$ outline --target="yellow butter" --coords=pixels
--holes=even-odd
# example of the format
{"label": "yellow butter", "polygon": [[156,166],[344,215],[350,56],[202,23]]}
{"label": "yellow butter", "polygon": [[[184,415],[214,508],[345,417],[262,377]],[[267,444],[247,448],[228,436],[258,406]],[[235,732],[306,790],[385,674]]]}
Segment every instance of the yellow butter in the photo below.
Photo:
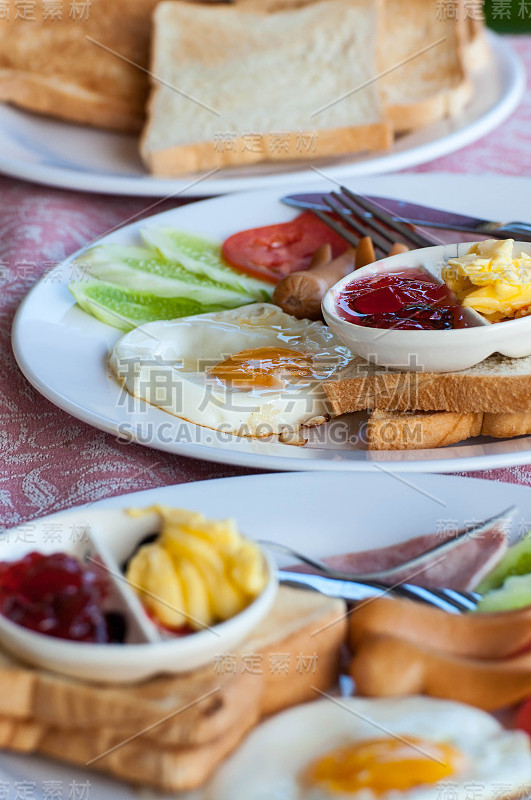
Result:
{"label": "yellow butter", "polygon": [[161,529],[156,542],[140,548],[128,565],[126,576],[140,596],[148,610],[163,624],[169,627],[178,627],[185,624],[196,630],[229,618],[243,610],[265,587],[267,580],[267,567],[262,553],[257,544],[241,536],[233,519],[211,520],[197,512],[160,506],[155,506],[142,512],[132,511],[135,516],[153,511],[160,517]]}
{"label": "yellow butter", "polygon": [[473,309],[494,321],[513,317],[515,313],[531,304],[531,256],[521,252],[515,256],[513,239],[506,240],[487,240],[472,246],[466,255],[450,259],[442,272],[443,279],[456,294],[462,305]]}

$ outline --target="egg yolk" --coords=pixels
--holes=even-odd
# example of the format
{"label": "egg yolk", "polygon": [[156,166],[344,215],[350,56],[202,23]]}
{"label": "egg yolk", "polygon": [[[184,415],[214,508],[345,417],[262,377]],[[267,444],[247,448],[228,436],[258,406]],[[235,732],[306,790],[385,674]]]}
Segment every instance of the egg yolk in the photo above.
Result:
{"label": "egg yolk", "polygon": [[377,795],[383,795],[387,792],[405,790],[424,784],[433,784],[453,774],[459,767],[463,759],[460,753],[450,745],[410,737],[406,740],[389,738],[360,741],[333,750],[311,762],[304,771],[302,779],[307,786],[316,787],[337,793],[353,793],[363,790],[370,790]]}
{"label": "egg yolk", "polygon": [[281,376],[286,375],[297,377],[313,377],[313,372],[310,358],[293,349],[269,346],[241,351],[220,362],[211,369],[210,375],[231,386],[242,390],[255,389],[280,389],[285,387],[287,382]]}

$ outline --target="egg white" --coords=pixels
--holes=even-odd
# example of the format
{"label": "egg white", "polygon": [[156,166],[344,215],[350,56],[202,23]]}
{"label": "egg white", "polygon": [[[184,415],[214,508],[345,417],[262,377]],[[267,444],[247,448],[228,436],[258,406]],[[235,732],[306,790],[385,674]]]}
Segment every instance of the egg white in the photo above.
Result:
{"label": "egg white", "polygon": [[[241,435],[264,436],[281,432],[284,428],[297,429],[304,421],[330,413],[321,383],[349,362],[353,355],[323,323],[295,319],[272,304],[260,303],[227,311],[194,316],[171,321],[152,322],[138,327],[121,338],[115,345],[110,358],[110,366],[128,392],[174,415],[203,426]],[[240,351],[270,346],[290,348],[315,357],[319,374],[317,378],[288,380],[284,389],[257,389],[242,391],[228,388],[209,378],[207,373],[215,364]]]}
{"label": "egg white", "polygon": [[394,791],[383,796],[385,800],[469,800],[493,800],[497,797],[526,797],[522,788],[531,785],[531,754],[528,737],[522,731],[507,731],[488,713],[463,704],[430,698],[413,696],[395,699],[338,698],[339,705],[329,700],[320,700],[293,708],[272,718],[255,729],[240,747],[221,767],[207,788],[204,800],[353,800],[372,800],[375,796],[369,791],[345,794],[329,793],[319,789],[301,787],[299,776],[309,762],[331,750],[354,741],[396,735],[402,737],[412,736],[430,741],[449,743],[464,756],[465,765],[458,774],[451,775],[443,781],[406,791]]}

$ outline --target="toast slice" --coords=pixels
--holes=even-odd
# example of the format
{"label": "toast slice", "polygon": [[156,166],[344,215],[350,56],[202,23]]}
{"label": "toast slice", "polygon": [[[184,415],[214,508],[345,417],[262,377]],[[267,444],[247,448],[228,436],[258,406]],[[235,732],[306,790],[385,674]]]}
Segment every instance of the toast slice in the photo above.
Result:
{"label": "toast slice", "polygon": [[[271,655],[285,645],[289,654],[291,646],[304,651],[308,644],[319,646],[321,653],[319,669],[312,677],[313,682],[334,680],[337,665],[334,661],[342,634],[342,626],[338,624],[326,629],[317,637],[310,636],[316,628],[341,615],[345,605],[315,593],[281,587],[271,613],[233,656],[230,669],[216,663],[183,675],[158,677],[141,683],[120,686],[109,684],[83,682],[54,673],[25,667],[5,652],[0,652],[0,715],[17,719],[31,719],[62,728],[116,728],[129,733],[140,725],[147,727],[198,697],[207,694],[215,686],[223,690],[221,694],[210,700],[191,706],[163,726],[146,732],[146,737],[176,745],[201,744],[216,737],[230,726],[240,713],[242,692],[250,703],[256,702],[267,713],[280,708],[285,701],[301,702],[308,699],[307,687],[299,671],[296,687],[291,686],[287,699],[281,684],[286,672],[266,669]],[[241,654],[260,652],[262,668],[259,672],[250,669]],[[295,673],[296,663],[289,668]]]}
{"label": "toast slice", "polygon": [[323,383],[331,409],[337,415],[368,409],[391,411],[448,411],[460,413],[488,412],[494,414],[526,413],[530,410],[531,384],[531,356],[522,358],[511,358],[495,354],[473,367],[456,372],[440,373],[401,372],[374,365],[357,356],[333,379]]}
{"label": "toast slice", "polygon": [[[473,89],[467,73],[483,68],[490,56],[482,21],[471,18],[463,0],[451,4],[451,10],[428,0],[385,0],[378,44],[378,73],[382,76],[377,82],[386,115],[392,123],[395,132],[407,131],[460,113],[470,98]],[[316,0],[237,0],[238,6],[272,12],[305,6]]]}
{"label": "toast slice", "polygon": [[488,64],[491,58],[491,50],[487,39],[484,19],[481,18],[476,15],[468,15],[466,22],[465,45],[465,66],[468,71],[472,73],[479,71]]}
{"label": "toast slice", "polygon": [[366,429],[366,442],[368,450],[395,450],[428,449],[454,444],[468,438],[480,435],[483,417],[483,413],[433,412],[395,412],[375,411],[370,415]]}
{"label": "toast slice", "polygon": [[377,73],[376,50],[381,0],[322,0],[300,8],[269,12],[237,6],[192,4],[174,0],[158,4],[154,16],[151,71],[155,78],[148,105],[148,121],[141,138],[141,154],[151,171],[159,175],[173,175],[200,170],[267,161],[310,159],[389,147],[392,136],[391,129],[383,114],[378,89],[373,80]]}
{"label": "toast slice", "polygon": [[315,688],[325,690],[335,683],[338,674],[340,651],[346,636],[346,603],[316,593],[281,587],[272,612],[238,650],[193,673],[170,677],[160,677],[142,683],[122,686],[87,683],[27,667],[3,653],[0,664],[0,747],[21,752],[35,752],[84,766],[94,759],[90,767],[132,782],[149,785],[164,791],[179,791],[194,788],[204,783],[220,761],[233,749],[244,735],[263,716],[316,697]]}
{"label": "toast slice", "polygon": [[531,412],[525,412],[500,414],[486,413],[483,416],[483,421],[481,431],[481,435],[497,438],[508,438],[531,434]]}
{"label": "toast slice", "polygon": [[379,83],[383,104],[395,132],[407,131],[460,113],[471,97],[472,86],[467,76],[465,48],[468,28],[463,0],[453,3],[455,18],[449,18],[442,12],[437,10],[437,4],[426,0],[386,0],[384,23],[385,27],[381,42],[381,62],[384,76]]}
{"label": "toast slice", "polygon": [[395,412],[375,411],[370,415],[366,429],[366,442],[368,450],[386,450],[429,449],[454,444],[479,435],[497,438],[508,438],[531,434],[531,412],[508,413],[504,414],[480,413],[461,413],[444,411],[426,412]]}
{"label": "toast slice", "polygon": [[123,736],[110,730],[84,731],[61,730],[56,728],[45,729],[37,747],[37,753],[81,766],[87,766],[135,784],[146,784],[163,792],[175,792],[195,789],[208,780],[222,760],[232,752],[243,738],[259,720],[258,708],[249,703],[245,714],[218,737],[198,747],[177,748],[158,744],[146,744],[142,735],[137,735],[125,744]]}
{"label": "toast slice", "polygon": [[108,729],[63,729],[33,721],[0,718],[0,748],[20,753],[36,753],[108,774],[135,784],[145,784],[164,792],[171,792],[191,790],[208,780],[224,757],[231,753],[245,735],[259,720],[258,708],[250,702],[241,718],[224,730],[223,734],[201,746],[187,747],[177,747],[147,740],[141,728],[131,732],[129,739],[118,730]]}
{"label": "toast slice", "polygon": [[76,3],[77,15],[64,6],[59,16],[52,14],[51,4],[43,0],[34,0],[30,19],[12,13],[9,19],[0,19],[0,101],[8,101],[29,110],[80,123],[123,131],[140,131],[144,117],[144,108],[148,92],[148,81],[145,72],[148,60],[150,17],[157,0],[93,0]]}

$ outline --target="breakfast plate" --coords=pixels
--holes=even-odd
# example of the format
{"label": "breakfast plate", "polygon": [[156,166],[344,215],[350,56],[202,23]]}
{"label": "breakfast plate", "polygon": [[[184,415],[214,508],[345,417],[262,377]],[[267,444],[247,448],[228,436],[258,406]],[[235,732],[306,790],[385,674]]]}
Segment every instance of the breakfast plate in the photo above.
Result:
{"label": "breakfast plate", "polygon": [[[93,517],[101,518],[102,511],[156,505],[176,506],[199,510],[212,517],[236,516],[240,530],[252,538],[263,539],[274,537],[295,548],[316,556],[389,545],[423,533],[442,531],[450,526],[461,526],[493,515],[510,505],[517,504],[518,510],[513,522],[512,535],[519,535],[531,524],[531,490],[525,487],[454,476],[419,475],[412,477],[406,484],[392,475],[362,475],[319,473],[305,474],[259,475],[199,482],[157,488],[109,499],[48,517],[39,522],[49,524],[49,530],[68,515],[75,515],[86,524]],[[6,788],[8,798],[27,797],[33,800],[49,800],[53,797],[63,800],[133,800],[140,797],[161,800],[161,795],[151,791],[138,789],[97,774],[33,756],[1,753],[0,758],[0,787]],[[181,800],[203,800],[204,792],[180,794]],[[56,795],[49,794],[54,784]],[[27,794],[20,794],[23,785]],[[320,535],[326,529],[326,538]]]}
{"label": "breakfast plate", "polygon": [[[180,179],[161,179],[148,175],[140,160],[137,138],[129,135],[92,129],[41,117],[3,104],[0,108],[0,172],[44,184],[83,191],[163,197],[176,195],[201,196],[284,185],[288,180],[295,180],[301,186],[315,180],[315,171],[307,165],[282,166],[270,164],[189,175]],[[508,43],[493,33],[488,33],[493,55],[492,62],[474,77],[474,98],[462,115],[455,119],[438,122],[397,138],[389,151],[366,155],[325,160],[315,165],[332,177],[352,178],[404,169],[439,157],[463,147],[484,136],[504,121],[517,106],[525,87],[525,75],[522,65]]]}
{"label": "breakfast plate", "polygon": [[[73,255],[40,280],[20,306],[13,327],[13,348],[20,367],[27,378],[44,396],[72,415],[117,437],[169,452],[220,462],[265,469],[306,470],[332,470],[457,471],[489,468],[530,462],[531,437],[497,440],[485,438],[470,440],[461,445],[429,450],[368,452],[359,445],[366,419],[363,415],[340,418],[325,426],[312,430],[306,447],[297,447],[219,432],[177,418],[126,393],[112,376],[107,364],[108,355],[121,333],[89,316],[76,306],[67,286],[71,276]],[[492,177],[430,175],[390,176],[356,181],[356,187],[360,192],[375,193],[449,208],[466,213],[477,213],[493,219],[522,217],[522,210],[531,206],[531,182],[524,179]],[[280,204],[276,189],[265,192],[234,194],[171,210],[148,219],[149,226],[171,225],[195,234],[222,239],[236,230],[293,219],[297,212]],[[135,223],[104,237],[105,242],[125,243],[134,242],[140,223]]]}

